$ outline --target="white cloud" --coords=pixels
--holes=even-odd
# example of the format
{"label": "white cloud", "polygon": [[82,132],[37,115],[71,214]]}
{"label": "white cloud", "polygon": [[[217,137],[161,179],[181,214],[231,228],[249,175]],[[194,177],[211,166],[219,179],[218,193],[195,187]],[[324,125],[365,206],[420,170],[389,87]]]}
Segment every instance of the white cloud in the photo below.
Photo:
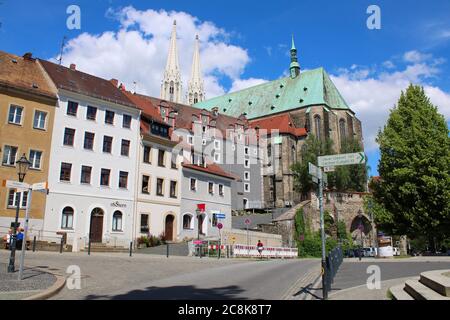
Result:
{"label": "white cloud", "polygon": [[[206,96],[210,98],[224,94],[226,90],[220,83],[221,77],[228,77],[232,83],[238,83],[246,80],[241,78],[245,68],[251,61],[246,49],[229,43],[230,36],[225,30],[218,27],[211,22],[202,22],[198,18],[182,12],[159,10],[149,10],[141,11],[130,6],[117,11],[109,9],[106,15],[118,21],[118,31],[107,31],[100,34],[92,34],[84,33],[69,41],[65,49],[63,60],[64,65],[75,63],[78,69],[107,79],[116,78],[130,88],[134,87],[133,82],[137,82],[137,88],[139,92],[159,97],[162,77],[166,63],[173,20],[177,21],[177,40],[184,92],[186,91],[191,69],[194,42],[195,36],[199,35],[201,43],[201,64],[205,82]],[[253,81],[258,79],[248,79]]]}
{"label": "white cloud", "polygon": [[[426,80],[437,76],[440,70],[432,63],[428,64],[424,63],[417,63],[406,66],[405,70],[389,72],[391,73],[384,72],[376,76],[369,76],[362,78],[356,77],[351,73],[347,72],[339,73],[331,78],[350,106],[357,114],[358,118],[362,121],[365,147],[367,151],[373,151],[377,150],[378,146],[375,141],[379,129],[383,127],[387,120],[390,111],[398,101],[401,91],[406,89],[410,83],[419,84],[423,85],[426,93],[430,98],[431,102],[437,106],[440,113],[444,115],[448,121],[450,118],[450,94],[435,86],[427,84]],[[354,73],[360,75],[360,70],[356,69]]]}
{"label": "white cloud", "polygon": [[409,51],[404,54],[403,57],[406,62],[415,63],[419,63],[427,60],[431,58],[433,56],[430,54],[425,54],[420,52],[416,50],[411,50],[413,51]]}
{"label": "white cloud", "polygon": [[238,79],[234,81],[230,90],[230,92],[234,92],[238,91],[251,87],[267,82],[267,80],[251,78],[247,79]]}

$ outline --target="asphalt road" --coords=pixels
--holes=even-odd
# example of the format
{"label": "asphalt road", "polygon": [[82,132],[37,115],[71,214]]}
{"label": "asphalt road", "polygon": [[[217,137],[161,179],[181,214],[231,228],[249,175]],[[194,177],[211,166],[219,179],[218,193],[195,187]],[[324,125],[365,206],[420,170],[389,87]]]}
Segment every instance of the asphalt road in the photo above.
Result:
{"label": "asphalt road", "polygon": [[[154,299],[158,300],[177,299],[280,299],[297,293],[296,287],[301,287],[303,277],[308,280],[310,275],[318,270],[321,260],[271,260],[251,261],[243,259],[227,259],[184,257],[172,257],[168,259],[164,256],[141,254],[136,254],[131,257],[126,254],[115,254],[95,253],[90,256],[85,253],[75,253],[27,252],[25,264],[29,267],[37,267],[65,277],[71,276],[67,268],[71,266],[76,266],[80,269],[81,289],[69,289],[67,286],[51,299],[61,300],[110,299]],[[9,252],[0,250],[0,262],[7,261]]]}
{"label": "asphalt road", "polygon": [[314,260],[279,260],[250,262],[243,264],[236,264],[185,274],[147,283],[133,290],[122,290],[106,295],[89,296],[88,299],[135,299],[140,300],[144,299],[157,300],[199,299],[212,300],[218,299],[222,300],[239,299],[281,300],[293,286],[295,282],[303,277],[313,268],[319,266],[320,260]]}

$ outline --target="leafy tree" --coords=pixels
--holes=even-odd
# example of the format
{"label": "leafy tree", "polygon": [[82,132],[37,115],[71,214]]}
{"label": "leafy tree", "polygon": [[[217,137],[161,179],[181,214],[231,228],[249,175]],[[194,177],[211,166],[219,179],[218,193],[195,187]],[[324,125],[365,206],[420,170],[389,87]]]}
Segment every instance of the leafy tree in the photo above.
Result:
{"label": "leafy tree", "polygon": [[[302,157],[301,162],[295,163],[291,168],[294,174],[294,188],[304,196],[309,192],[316,189],[309,174],[309,168],[308,164],[312,163],[317,166],[317,158],[320,156],[335,154],[333,147],[333,142],[330,138],[323,141],[316,138],[314,135],[310,134],[306,140],[302,149]],[[366,187],[368,168],[364,165],[353,165],[349,166],[344,166],[336,167],[336,171],[332,173],[328,173],[328,188],[340,191],[365,191]],[[350,153],[363,151],[358,141],[354,139],[349,139],[341,145],[341,153]]]}
{"label": "leafy tree", "polygon": [[422,87],[410,85],[406,92],[402,92],[397,105],[392,110],[389,118],[383,130],[379,132],[377,141],[380,145],[381,157],[378,169],[381,178],[378,182],[373,184],[374,198],[380,206],[378,219],[387,226],[399,234],[404,234],[413,238],[420,235],[428,237],[430,244],[450,236],[450,142],[448,126],[443,116],[438,113],[437,109],[430,101]]}

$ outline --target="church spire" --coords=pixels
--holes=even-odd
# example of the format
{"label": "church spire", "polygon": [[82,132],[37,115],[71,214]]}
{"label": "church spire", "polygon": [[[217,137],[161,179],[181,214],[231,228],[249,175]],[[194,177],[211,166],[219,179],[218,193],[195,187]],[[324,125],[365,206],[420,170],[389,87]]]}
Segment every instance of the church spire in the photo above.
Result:
{"label": "church spire", "polygon": [[181,74],[179,66],[177,43],[176,21],[174,21],[173,25],[168,56],[166,67],[163,78],[161,88],[161,99],[167,100],[178,103],[182,102],[181,94],[182,92],[182,87]]}
{"label": "church spire", "polygon": [[204,101],[205,97],[204,90],[204,85],[201,72],[200,58],[199,38],[197,34],[195,42],[193,59],[192,66],[191,77],[188,86],[187,99],[188,105],[192,105],[198,102]]}
{"label": "church spire", "polygon": [[293,79],[300,75],[300,66],[298,62],[297,51],[294,40],[294,35],[292,35],[292,46],[290,51],[291,53],[290,75],[292,79]]}

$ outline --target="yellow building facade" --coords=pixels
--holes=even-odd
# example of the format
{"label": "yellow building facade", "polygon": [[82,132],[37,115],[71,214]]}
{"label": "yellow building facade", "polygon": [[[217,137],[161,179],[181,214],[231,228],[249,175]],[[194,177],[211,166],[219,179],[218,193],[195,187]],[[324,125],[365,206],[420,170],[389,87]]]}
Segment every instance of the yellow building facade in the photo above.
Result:
{"label": "yellow building facade", "polygon": [[[5,180],[19,181],[16,162],[24,155],[32,164],[27,172],[24,182],[29,184],[47,181],[55,107],[57,102],[56,91],[37,60],[33,59],[30,53],[21,57],[0,51],[0,181]],[[0,234],[5,234],[14,220],[16,213],[17,200],[20,202],[20,217],[19,221],[23,227],[27,197],[27,194],[19,193],[0,185]],[[32,231],[38,232],[42,229],[44,216],[46,195],[38,192],[33,192],[30,214],[30,227]]]}

